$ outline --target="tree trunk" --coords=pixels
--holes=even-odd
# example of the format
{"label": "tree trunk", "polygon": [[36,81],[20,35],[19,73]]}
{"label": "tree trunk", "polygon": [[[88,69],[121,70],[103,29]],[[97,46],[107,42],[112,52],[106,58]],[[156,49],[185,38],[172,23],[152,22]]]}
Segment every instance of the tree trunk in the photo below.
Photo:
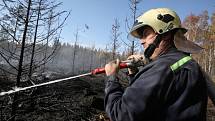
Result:
{"label": "tree trunk", "polygon": [[74,49],[72,63],[72,72],[74,75],[75,66],[76,52],[76,48],[77,44],[76,46],[78,39],[78,30],[75,36],[76,40],[75,39]]}
{"label": "tree trunk", "polygon": [[[28,76],[29,80],[27,80],[33,84],[35,83],[31,81],[31,79],[33,68],[34,58],[35,50],[37,35],[38,29],[38,25],[40,17],[41,4],[42,0],[40,0],[39,3],[38,11],[37,16],[36,25],[35,26],[35,30],[33,43],[32,47],[33,45],[32,50],[30,63],[30,67]],[[33,98],[31,98],[31,102],[30,106],[31,110],[33,110],[35,106],[35,102]],[[29,96],[33,97],[35,93],[33,89],[33,91],[32,94]]]}
{"label": "tree trunk", "polygon": [[134,39],[132,42],[131,51],[131,55],[135,54],[134,53],[134,47],[135,49],[134,44]]}
{"label": "tree trunk", "polygon": [[[29,17],[30,10],[31,4],[31,0],[29,0],[28,3],[27,13],[25,22],[25,26],[23,34],[22,43],[21,51],[20,56],[18,68],[18,72],[16,82],[16,87],[19,87],[20,83],[20,81],[22,74],[22,69],[23,59],[25,46],[26,36],[28,27],[29,19],[28,21]],[[14,96],[13,102],[12,104],[11,121],[15,121],[16,113],[16,112],[18,105],[19,102],[17,102],[18,100],[18,93],[15,93]]]}
{"label": "tree trunk", "polygon": [[39,5],[37,16],[36,24],[35,27],[35,31],[33,44],[31,57],[30,66],[28,77],[31,79],[32,71],[33,67],[32,67],[34,62],[34,58],[35,50],[36,42],[38,29],[38,25],[40,16],[40,12],[41,4],[42,0],[40,0]]}

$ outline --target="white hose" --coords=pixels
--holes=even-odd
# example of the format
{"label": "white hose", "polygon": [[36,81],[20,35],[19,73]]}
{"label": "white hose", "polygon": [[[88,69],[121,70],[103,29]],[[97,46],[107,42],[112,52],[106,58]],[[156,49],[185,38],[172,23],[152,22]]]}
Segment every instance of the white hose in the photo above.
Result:
{"label": "white hose", "polygon": [[2,92],[1,91],[0,96],[8,95],[16,92],[23,91],[28,89],[42,86],[51,84],[63,81],[72,79],[84,76],[91,75],[91,73],[85,73],[87,74],[83,74],[75,76],[65,78],[61,79],[59,79],[47,82],[33,85],[32,86],[24,87],[16,87],[12,90],[10,90],[6,92]]}

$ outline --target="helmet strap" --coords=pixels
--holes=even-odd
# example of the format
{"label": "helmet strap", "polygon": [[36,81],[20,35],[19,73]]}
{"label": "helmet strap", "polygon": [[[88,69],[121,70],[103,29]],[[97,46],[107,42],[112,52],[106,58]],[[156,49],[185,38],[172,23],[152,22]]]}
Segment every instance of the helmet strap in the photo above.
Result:
{"label": "helmet strap", "polygon": [[144,55],[148,62],[152,61],[151,60],[150,58],[159,44],[160,44],[161,40],[161,34],[158,34],[155,39],[153,43],[148,45],[150,46],[144,51]]}

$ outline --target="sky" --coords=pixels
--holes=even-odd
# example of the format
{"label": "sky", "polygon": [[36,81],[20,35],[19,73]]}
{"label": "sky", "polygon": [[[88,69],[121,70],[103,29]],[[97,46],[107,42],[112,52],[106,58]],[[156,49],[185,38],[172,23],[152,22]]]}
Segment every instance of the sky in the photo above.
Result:
{"label": "sky", "polygon": [[[61,5],[61,10],[65,10],[70,11],[71,9],[71,13],[65,24],[61,34],[61,42],[67,42],[74,45],[75,39],[75,34],[78,30],[79,33],[78,44],[89,47],[95,46],[96,48],[100,48],[105,49],[106,45],[110,44],[111,38],[111,32],[112,24],[114,23],[114,19],[118,19],[120,24],[120,32],[122,33],[120,37],[121,39],[125,40],[127,36],[126,32],[125,21],[126,17],[131,18],[131,12],[129,8],[129,0],[58,0],[59,2],[63,2],[62,7]],[[192,13],[198,15],[205,10],[207,10],[210,16],[215,10],[215,0],[143,0],[139,5],[138,3],[138,8],[137,15],[141,15],[144,12],[152,8],[165,7],[169,8],[177,12],[181,20]],[[86,24],[90,28],[86,29]],[[123,44],[122,42],[119,44]]]}

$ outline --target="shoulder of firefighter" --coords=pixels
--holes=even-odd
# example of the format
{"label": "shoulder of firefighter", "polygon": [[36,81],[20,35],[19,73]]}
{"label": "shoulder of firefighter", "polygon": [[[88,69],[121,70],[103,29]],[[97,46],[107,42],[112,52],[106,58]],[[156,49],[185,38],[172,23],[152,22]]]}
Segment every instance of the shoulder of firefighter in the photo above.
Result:
{"label": "shoulder of firefighter", "polygon": [[135,76],[128,87],[125,90],[118,81],[117,82],[118,78],[114,76],[109,76],[106,81],[105,88],[105,109],[108,115],[112,121],[177,121],[205,121],[206,115],[207,95],[206,82],[199,65],[187,54],[174,48],[167,53],[158,57],[158,59],[148,64],[141,69]]}

